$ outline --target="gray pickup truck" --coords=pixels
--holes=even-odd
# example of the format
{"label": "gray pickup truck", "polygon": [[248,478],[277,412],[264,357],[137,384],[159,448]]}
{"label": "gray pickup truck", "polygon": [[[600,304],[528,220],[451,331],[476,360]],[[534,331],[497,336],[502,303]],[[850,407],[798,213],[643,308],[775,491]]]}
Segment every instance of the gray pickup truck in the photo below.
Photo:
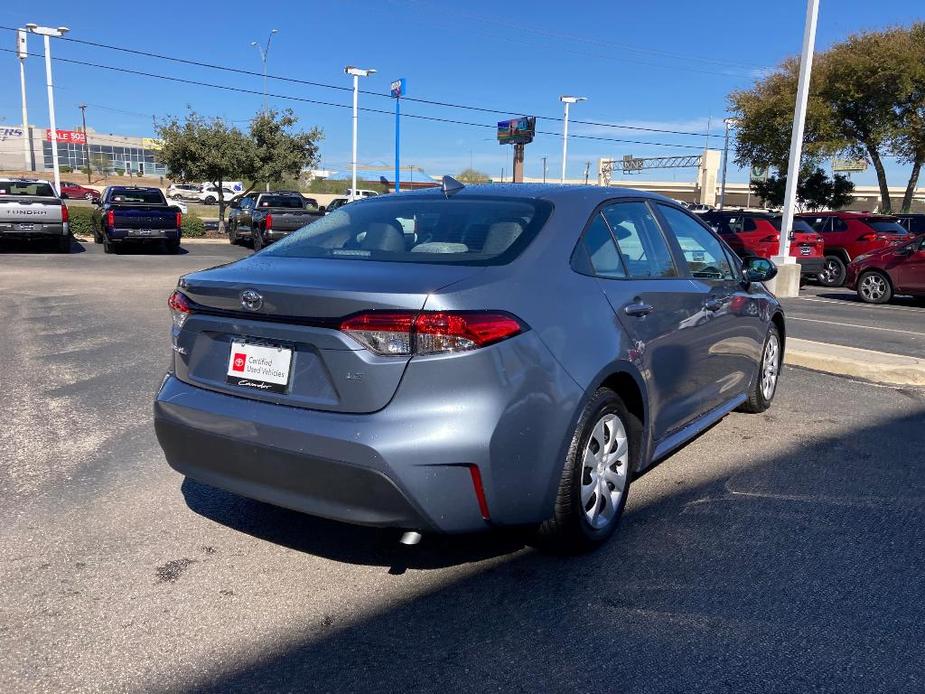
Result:
{"label": "gray pickup truck", "polygon": [[60,253],[70,253],[71,241],[68,219],[68,209],[49,182],[38,179],[0,178],[0,241],[13,240],[45,240],[53,242]]}
{"label": "gray pickup truck", "polygon": [[296,191],[283,191],[248,195],[232,203],[232,214],[229,219],[228,231],[230,243],[237,244],[247,239],[251,240],[255,250],[259,250],[265,246],[320,218],[322,214],[316,207],[307,205],[305,199]]}

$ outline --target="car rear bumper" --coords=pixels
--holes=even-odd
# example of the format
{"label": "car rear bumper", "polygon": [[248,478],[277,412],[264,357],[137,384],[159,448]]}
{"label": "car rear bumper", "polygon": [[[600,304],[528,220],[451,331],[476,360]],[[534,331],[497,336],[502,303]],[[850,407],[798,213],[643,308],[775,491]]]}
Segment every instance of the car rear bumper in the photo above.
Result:
{"label": "car rear bumper", "polygon": [[149,231],[152,233],[141,233],[137,230],[133,229],[117,229],[107,230],[107,235],[110,241],[115,242],[140,242],[156,240],[179,240],[181,236],[181,231],[177,229],[153,229]]}
{"label": "car rear bumper", "polygon": [[48,224],[38,224],[30,225],[22,223],[4,223],[0,225],[0,239],[19,240],[59,238],[63,236],[67,236],[70,232],[68,223]]}
{"label": "car rear bumper", "polygon": [[797,256],[796,259],[801,267],[801,275],[816,275],[823,271],[825,263],[824,257],[807,257]]}
{"label": "car rear bumper", "polygon": [[[155,430],[169,465],[190,478],[249,497],[313,515],[351,523],[452,533],[480,531],[492,526],[540,522],[550,515],[561,468],[565,440],[581,395],[535,335],[529,333],[473,354],[412,360],[392,402],[377,413],[355,414],[315,411],[246,399],[190,385],[169,374],[154,403]],[[478,467],[491,519],[483,519],[471,468]],[[467,359],[471,362],[455,370],[447,361]]]}

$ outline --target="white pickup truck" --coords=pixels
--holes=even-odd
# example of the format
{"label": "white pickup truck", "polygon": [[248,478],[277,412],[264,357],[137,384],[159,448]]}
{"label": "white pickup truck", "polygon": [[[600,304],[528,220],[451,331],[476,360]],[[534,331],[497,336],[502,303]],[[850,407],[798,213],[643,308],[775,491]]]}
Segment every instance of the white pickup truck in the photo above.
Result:
{"label": "white pickup truck", "polygon": [[70,253],[71,242],[67,207],[49,182],[40,179],[0,178],[0,242],[8,240],[48,240],[54,242],[56,249],[62,253]]}

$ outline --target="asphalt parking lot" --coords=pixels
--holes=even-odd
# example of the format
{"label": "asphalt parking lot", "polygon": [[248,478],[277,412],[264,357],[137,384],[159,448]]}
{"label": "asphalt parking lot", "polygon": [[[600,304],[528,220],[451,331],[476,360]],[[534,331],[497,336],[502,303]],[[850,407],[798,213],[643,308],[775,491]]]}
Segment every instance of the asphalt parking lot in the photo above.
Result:
{"label": "asphalt parking lot", "polygon": [[[418,547],[400,547],[397,532],[355,528],[311,518],[185,481],[165,464],[151,426],[151,403],[170,355],[166,298],[181,273],[243,257],[251,251],[220,243],[192,245],[180,256],[134,253],[108,257],[90,243],[68,256],[32,252],[0,254],[3,433],[0,442],[0,691],[549,691],[874,692],[923,691],[925,523],[925,392],[877,385],[786,367],[774,406],[764,415],[733,414],[634,483],[619,537],[595,554],[570,559],[540,554],[517,533],[457,538],[426,537]],[[925,316],[884,307],[868,323],[925,333]],[[791,321],[791,334],[808,339],[872,332],[804,321]],[[921,336],[883,333],[892,351],[922,349]],[[789,317],[818,317],[816,301],[788,300]],[[831,319],[841,323],[863,321],[853,312]]]}

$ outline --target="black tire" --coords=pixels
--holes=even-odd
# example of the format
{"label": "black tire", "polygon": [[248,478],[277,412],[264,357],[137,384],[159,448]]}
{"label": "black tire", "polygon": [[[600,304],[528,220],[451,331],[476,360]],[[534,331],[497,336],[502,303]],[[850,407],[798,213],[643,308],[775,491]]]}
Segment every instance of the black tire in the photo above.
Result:
{"label": "black tire", "polygon": [[265,245],[262,233],[259,229],[254,229],[253,234],[253,250],[256,252],[260,251]]}
{"label": "black tire", "polygon": [[236,226],[229,225],[228,229],[228,233],[229,241],[232,245],[240,245],[240,240],[237,234]]}
{"label": "black tire", "polygon": [[846,265],[842,258],[834,256],[825,256],[825,268],[818,276],[818,280],[821,285],[828,287],[841,287],[844,283],[846,275]]}
{"label": "black tire", "polygon": [[103,249],[105,254],[114,254],[115,250],[113,245],[104,235],[102,239]]}
{"label": "black tire", "polygon": [[[749,389],[747,401],[737,409],[742,412],[755,414],[763,412],[769,408],[774,397],[778,383],[783,359],[783,346],[777,326],[772,323],[769,329],[763,346],[762,355],[754,380]],[[765,361],[771,340],[776,340],[777,352],[774,382],[769,394],[766,396],[764,387]]]}
{"label": "black tire", "polygon": [[165,252],[172,255],[178,254],[180,250],[181,243],[179,239],[177,240],[165,240],[164,245]]}
{"label": "black tire", "polygon": [[866,303],[877,304],[881,304],[889,302],[893,295],[893,288],[889,277],[884,273],[877,270],[870,270],[862,273],[858,278],[856,291],[860,299]]}
{"label": "black tire", "polygon": [[[633,472],[637,467],[640,448],[642,427],[637,417],[631,414],[617,394],[608,388],[600,388],[594,394],[582,412],[575,427],[565,459],[552,517],[543,523],[538,530],[538,545],[542,548],[561,553],[577,553],[592,550],[608,540],[618,527],[627,499]],[[623,472],[623,490],[618,502],[613,506],[613,514],[603,527],[593,527],[586,514],[595,508],[600,509],[604,498],[593,492],[585,505],[581,501],[581,486],[592,471],[584,465],[585,449],[590,446],[594,427],[607,415],[615,415],[623,425],[626,434],[627,450],[625,460],[616,462],[611,468]]]}
{"label": "black tire", "polygon": [[213,205],[217,203],[218,202],[217,198],[209,196],[207,197],[206,197],[204,201],[203,201],[205,205]]}
{"label": "black tire", "polygon": [[57,239],[57,252],[64,254],[69,254],[71,251],[71,235],[66,235],[68,236],[63,236]]}

